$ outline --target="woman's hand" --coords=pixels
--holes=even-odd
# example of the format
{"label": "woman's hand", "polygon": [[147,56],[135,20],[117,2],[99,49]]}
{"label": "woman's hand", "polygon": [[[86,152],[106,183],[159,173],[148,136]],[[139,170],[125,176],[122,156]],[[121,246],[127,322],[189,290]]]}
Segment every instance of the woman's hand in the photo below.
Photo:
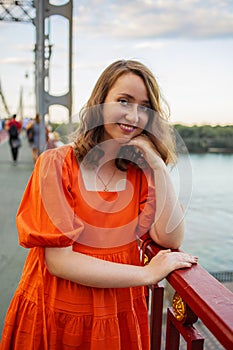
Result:
{"label": "woman's hand", "polygon": [[165,278],[168,274],[177,269],[184,268],[190,268],[192,265],[197,263],[198,258],[189,254],[181,252],[173,252],[169,249],[165,250],[161,250],[149,263],[149,264],[144,267],[146,275],[146,285],[150,285],[155,284]]}
{"label": "woman's hand", "polygon": [[135,146],[141,153],[149,165],[152,169],[165,168],[165,165],[159,153],[155,147],[152,142],[146,134],[139,134],[141,135],[137,136],[129,141],[128,145]]}

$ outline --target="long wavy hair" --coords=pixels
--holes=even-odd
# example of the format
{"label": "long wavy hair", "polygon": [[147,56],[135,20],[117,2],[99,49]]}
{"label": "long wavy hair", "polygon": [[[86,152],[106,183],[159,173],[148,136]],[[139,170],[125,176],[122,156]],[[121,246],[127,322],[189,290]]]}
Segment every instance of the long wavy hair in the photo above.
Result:
{"label": "long wavy hair", "polygon": [[[149,137],[165,163],[175,163],[176,157],[173,130],[168,122],[170,112],[167,104],[162,95],[156,80],[153,74],[146,66],[139,62],[134,60],[118,60],[107,67],[103,72],[97,81],[89,99],[84,107],[80,110],[80,123],[78,128],[73,135],[74,148],[76,153],[77,159],[81,162],[84,158],[97,166],[99,160],[103,155],[103,151],[98,146],[102,141],[104,133],[102,108],[108,93],[121,75],[129,73],[132,73],[142,78],[147,90],[150,106],[150,114],[148,122],[143,132]],[[128,162],[137,163],[143,163],[140,153],[132,146],[121,146],[120,151],[116,160],[117,167],[122,170],[126,170]],[[93,148],[96,152],[92,152]]]}

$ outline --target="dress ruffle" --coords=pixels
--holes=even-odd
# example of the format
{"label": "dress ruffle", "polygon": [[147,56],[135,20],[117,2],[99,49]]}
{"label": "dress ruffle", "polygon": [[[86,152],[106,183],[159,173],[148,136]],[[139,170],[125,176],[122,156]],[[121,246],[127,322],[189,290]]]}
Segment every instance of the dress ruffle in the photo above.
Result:
{"label": "dress ruffle", "polygon": [[[73,349],[92,350],[108,349],[121,350],[142,350],[149,349],[149,337],[146,302],[143,287],[125,288],[90,288],[50,275],[43,262],[43,248],[34,248],[29,254],[25,269],[30,259],[34,261],[34,269],[30,270],[30,276],[24,272],[20,283],[8,311],[2,338],[1,349],[16,350],[69,350]],[[124,247],[120,247],[109,252],[98,254],[92,255],[110,261],[128,263],[138,260],[137,242],[134,242]],[[78,245],[81,251],[91,252],[89,247]],[[33,275],[38,279],[36,285],[32,283],[34,280]]]}

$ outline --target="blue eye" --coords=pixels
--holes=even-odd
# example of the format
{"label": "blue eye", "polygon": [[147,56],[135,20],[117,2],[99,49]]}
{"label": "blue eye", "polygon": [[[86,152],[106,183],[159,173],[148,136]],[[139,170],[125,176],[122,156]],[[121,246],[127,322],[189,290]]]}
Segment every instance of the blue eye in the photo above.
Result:
{"label": "blue eye", "polygon": [[147,112],[146,113],[149,111],[149,107],[147,106],[139,105],[138,108],[140,110],[143,112]]}
{"label": "blue eye", "polygon": [[128,105],[128,101],[124,99],[120,99],[119,101],[121,105],[126,106]]}

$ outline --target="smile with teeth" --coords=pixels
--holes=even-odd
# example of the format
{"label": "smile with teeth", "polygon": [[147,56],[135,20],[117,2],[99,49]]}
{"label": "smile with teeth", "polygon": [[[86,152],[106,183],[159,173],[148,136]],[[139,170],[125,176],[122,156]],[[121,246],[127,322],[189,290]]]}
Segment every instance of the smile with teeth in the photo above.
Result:
{"label": "smile with teeth", "polygon": [[121,129],[122,130],[126,132],[130,132],[129,133],[134,131],[136,128],[136,127],[132,125],[128,125],[120,123],[118,124]]}

